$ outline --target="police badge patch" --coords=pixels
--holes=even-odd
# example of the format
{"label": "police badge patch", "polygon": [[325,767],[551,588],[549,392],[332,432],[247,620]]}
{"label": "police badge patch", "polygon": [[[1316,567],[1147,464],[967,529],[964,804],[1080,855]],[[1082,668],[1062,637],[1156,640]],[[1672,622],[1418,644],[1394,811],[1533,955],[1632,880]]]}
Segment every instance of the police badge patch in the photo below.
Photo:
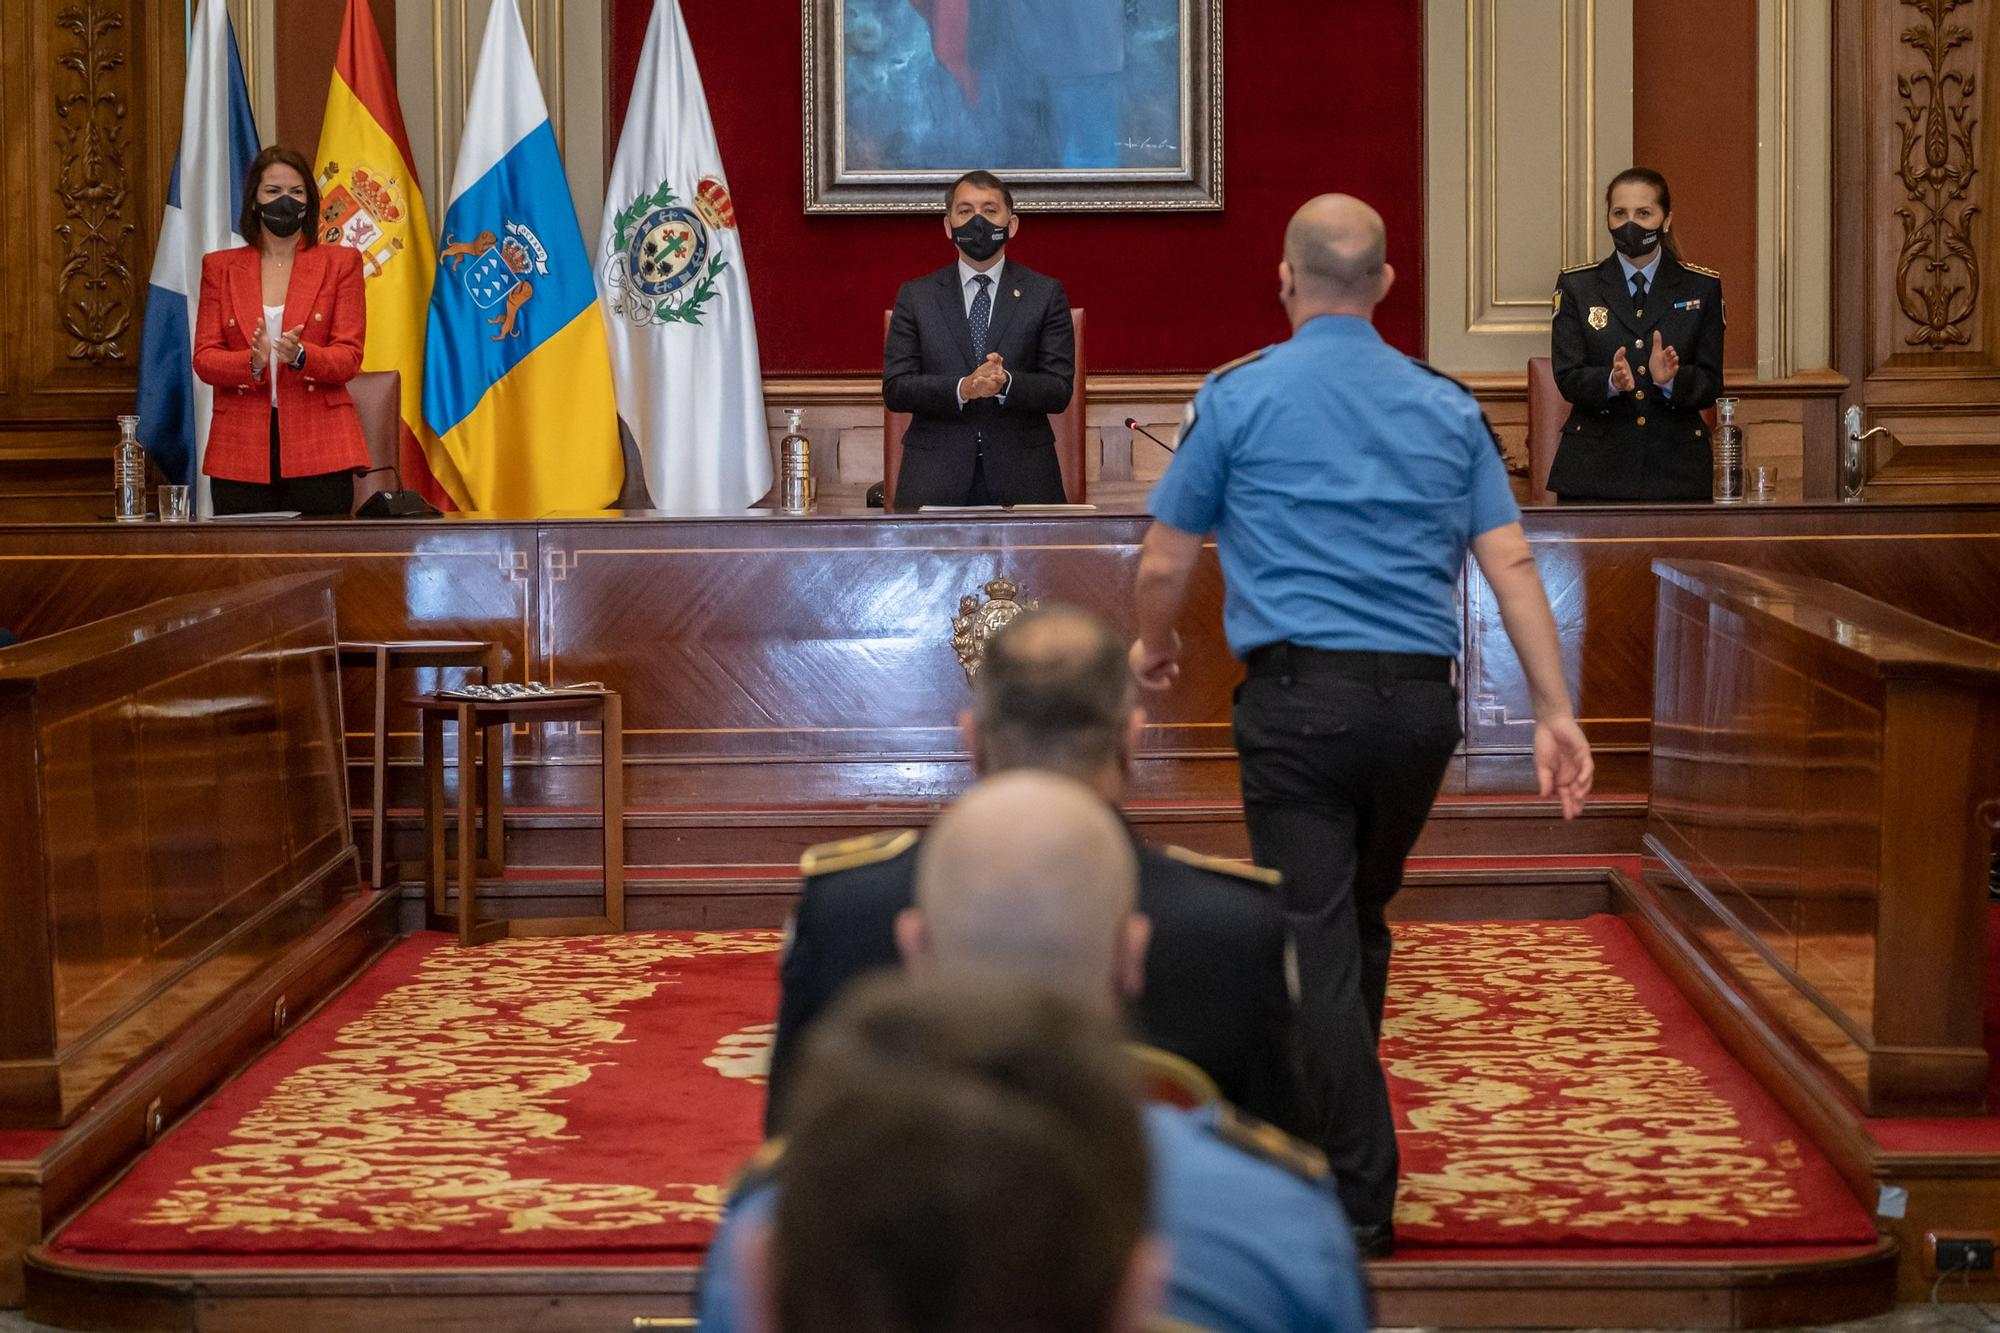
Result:
{"label": "police badge patch", "polygon": [[1609,318],[1608,308],[1603,306],[1592,306],[1589,311],[1587,321],[1592,329],[1600,331],[1607,327]]}

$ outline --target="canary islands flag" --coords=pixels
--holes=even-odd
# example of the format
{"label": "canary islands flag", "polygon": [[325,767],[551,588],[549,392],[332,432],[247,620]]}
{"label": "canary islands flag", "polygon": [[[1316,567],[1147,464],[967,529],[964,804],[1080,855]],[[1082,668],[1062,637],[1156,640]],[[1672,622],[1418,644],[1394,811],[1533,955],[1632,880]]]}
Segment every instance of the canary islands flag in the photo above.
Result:
{"label": "canary islands flag", "polygon": [[615,501],[623,480],[612,373],[593,273],[515,0],[494,0],[489,13],[443,230],[424,351],[423,413],[474,509],[530,518],[559,509],[603,509]]}
{"label": "canary islands flag", "polygon": [[422,371],[427,311],[436,270],[435,245],[386,54],[367,0],[348,0],[322,127],[317,172],[323,208],[317,224],[322,243],[346,245],[362,253],[368,326],[363,371],[399,370],[401,433],[397,462],[401,483],[441,507],[468,507],[463,483],[422,417]]}

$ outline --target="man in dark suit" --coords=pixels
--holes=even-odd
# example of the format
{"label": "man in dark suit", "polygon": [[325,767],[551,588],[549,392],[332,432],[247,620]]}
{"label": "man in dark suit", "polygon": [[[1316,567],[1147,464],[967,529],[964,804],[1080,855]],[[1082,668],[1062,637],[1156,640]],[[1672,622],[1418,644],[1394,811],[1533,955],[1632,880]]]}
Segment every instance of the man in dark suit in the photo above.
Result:
{"label": "man in dark suit", "polygon": [[[1134,1024],[1144,1040],[1193,1062],[1214,1080],[1224,1097],[1260,1118],[1288,1127],[1298,1122],[1291,1034],[1293,999],[1287,980],[1289,945],[1274,874],[1181,851],[1138,846],[1140,910],[1152,923]],[[1017,769],[1051,771],[1081,780],[1116,805],[1142,722],[1119,641],[1095,618],[1078,609],[1054,608],[1024,613],[990,640],[976,684],[975,710],[963,719],[981,776]],[[804,880],[781,970],[782,993],[768,1089],[766,1132],[778,1133],[790,1069],[804,1031],[851,979],[870,971],[899,965],[895,918],[914,901],[918,836],[905,830],[811,848],[801,863]]]}
{"label": "man in dark suit", "polygon": [[1048,415],[1066,409],[1072,392],[1075,346],[1069,307],[1061,283],[1007,260],[1004,248],[1020,226],[1010,190],[992,174],[978,170],[961,177],[948,192],[944,231],[960,251],[958,263],[902,285],[897,297],[885,346],[883,396],[890,411],[911,413],[895,490],[896,508],[911,510],[927,505],[1061,503],[1066,498]]}

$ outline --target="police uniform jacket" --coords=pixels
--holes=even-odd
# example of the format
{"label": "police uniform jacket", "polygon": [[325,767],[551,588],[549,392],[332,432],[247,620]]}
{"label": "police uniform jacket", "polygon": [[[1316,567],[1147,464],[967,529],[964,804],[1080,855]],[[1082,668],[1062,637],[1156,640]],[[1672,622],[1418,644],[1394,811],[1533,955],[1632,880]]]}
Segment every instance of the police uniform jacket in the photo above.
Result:
{"label": "police uniform jacket", "polygon": [[[1572,405],[1548,479],[1548,488],[1566,499],[1703,501],[1712,495],[1712,453],[1701,411],[1714,405],[1721,391],[1725,324],[1720,277],[1663,253],[1640,314],[1616,253],[1599,263],[1567,270],[1558,277],[1551,338],[1553,371],[1561,394]],[[1649,381],[1647,369],[1655,330],[1679,354],[1680,368],[1668,396]],[[1614,353],[1624,348],[1636,387],[1614,394],[1609,384]]]}
{"label": "police uniform jacket", "polygon": [[[1287,975],[1287,936],[1273,874],[1176,850],[1140,846],[1138,907],[1152,922],[1142,994],[1135,1005],[1134,1025],[1144,1039],[1195,1064],[1213,1079],[1223,1096],[1261,1119],[1288,1126],[1297,1124],[1291,1029],[1293,1006]],[[804,1032],[849,981],[867,972],[901,965],[893,934],[896,916],[914,902],[917,833],[907,831],[815,847],[801,862],[804,878],[781,971],[781,998],[767,1091],[766,1133],[780,1133],[788,1079]]]}

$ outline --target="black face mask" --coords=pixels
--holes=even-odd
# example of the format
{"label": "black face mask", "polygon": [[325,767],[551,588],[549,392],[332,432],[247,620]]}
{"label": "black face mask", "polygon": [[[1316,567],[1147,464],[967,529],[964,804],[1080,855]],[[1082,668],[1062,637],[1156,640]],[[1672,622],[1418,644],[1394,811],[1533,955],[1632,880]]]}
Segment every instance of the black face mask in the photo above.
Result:
{"label": "black face mask", "polygon": [[1628,221],[1620,226],[1609,229],[1616,249],[1629,258],[1635,258],[1650,253],[1659,245],[1664,234],[1662,229],[1645,229],[1635,221]]}
{"label": "black face mask", "polygon": [[982,262],[990,258],[1004,246],[1008,238],[1008,225],[979,216],[975,216],[952,230],[951,235],[955,244],[973,262]]}
{"label": "black face mask", "polygon": [[259,217],[262,227],[273,235],[279,237],[288,237],[298,232],[304,225],[307,209],[306,202],[290,196],[280,196],[259,205]]}

